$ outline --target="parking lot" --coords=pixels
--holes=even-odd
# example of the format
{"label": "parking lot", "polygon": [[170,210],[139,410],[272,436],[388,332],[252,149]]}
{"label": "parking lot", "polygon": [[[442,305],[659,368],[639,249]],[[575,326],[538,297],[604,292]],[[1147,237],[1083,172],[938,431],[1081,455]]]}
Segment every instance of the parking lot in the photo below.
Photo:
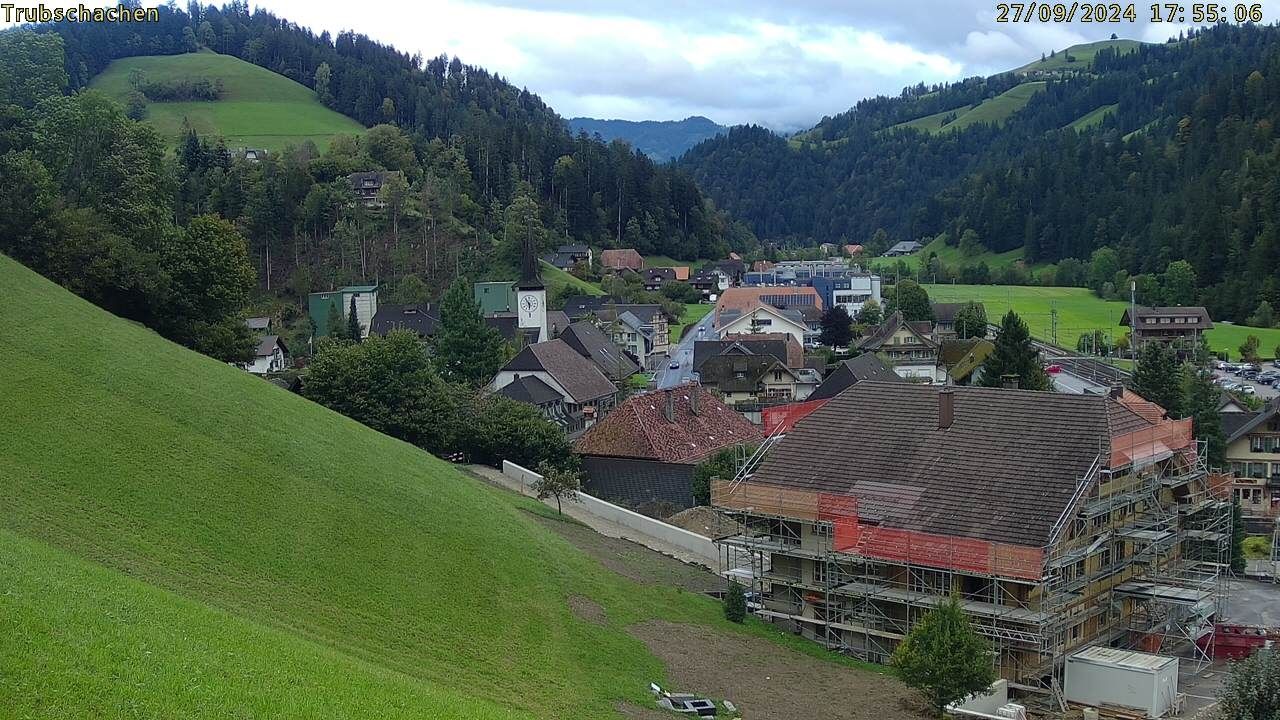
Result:
{"label": "parking lot", "polygon": [[[1215,380],[1222,382],[1232,382],[1252,388],[1255,395],[1265,401],[1280,395],[1280,389],[1274,385],[1270,385],[1242,378],[1239,371],[1214,369]],[[1280,369],[1272,363],[1259,364],[1260,369],[1264,372],[1269,371],[1280,373]]]}

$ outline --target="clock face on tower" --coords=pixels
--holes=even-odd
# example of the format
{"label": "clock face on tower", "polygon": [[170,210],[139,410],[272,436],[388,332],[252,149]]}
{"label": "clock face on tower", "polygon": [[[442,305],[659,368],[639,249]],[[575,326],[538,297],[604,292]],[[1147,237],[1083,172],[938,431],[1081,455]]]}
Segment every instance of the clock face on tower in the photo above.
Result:
{"label": "clock face on tower", "polygon": [[521,301],[521,308],[527,312],[531,313],[537,309],[539,305],[538,299],[532,295],[525,295]]}

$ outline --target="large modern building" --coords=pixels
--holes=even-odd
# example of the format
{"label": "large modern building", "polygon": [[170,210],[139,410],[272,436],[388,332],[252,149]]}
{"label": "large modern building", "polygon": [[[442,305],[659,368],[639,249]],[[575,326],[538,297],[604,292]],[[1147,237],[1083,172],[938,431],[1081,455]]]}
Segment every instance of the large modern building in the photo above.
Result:
{"label": "large modern building", "polygon": [[733,478],[712,480],[712,505],[740,520],[739,533],[719,540],[726,558],[752,557],[725,570],[751,582],[763,600],[760,613],[830,647],[883,663],[922,615],[948,598],[957,598],[978,632],[991,643],[993,663],[1001,676],[1022,687],[1059,689],[1064,656],[1088,645],[1136,646],[1151,653],[1186,645],[1212,627],[1222,595],[1229,543],[1230,507],[1224,488],[1212,487],[1189,420],[1166,420],[1162,409],[1124,391],[1101,396],[868,381],[854,384],[810,413]]}

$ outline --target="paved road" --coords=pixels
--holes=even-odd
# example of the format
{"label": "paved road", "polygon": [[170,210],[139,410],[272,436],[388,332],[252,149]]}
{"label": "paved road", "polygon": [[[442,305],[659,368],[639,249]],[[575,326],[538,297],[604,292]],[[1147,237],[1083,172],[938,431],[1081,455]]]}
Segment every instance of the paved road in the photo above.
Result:
{"label": "paved road", "polygon": [[[716,338],[713,326],[715,314],[713,310],[689,330],[684,339],[674,349],[669,351],[669,360],[658,371],[656,387],[660,389],[665,389],[693,381],[693,367],[694,343],[700,339],[705,340],[711,340]],[[668,364],[673,360],[679,362],[679,369],[671,369]],[[702,332],[698,332],[700,328],[705,328]]]}

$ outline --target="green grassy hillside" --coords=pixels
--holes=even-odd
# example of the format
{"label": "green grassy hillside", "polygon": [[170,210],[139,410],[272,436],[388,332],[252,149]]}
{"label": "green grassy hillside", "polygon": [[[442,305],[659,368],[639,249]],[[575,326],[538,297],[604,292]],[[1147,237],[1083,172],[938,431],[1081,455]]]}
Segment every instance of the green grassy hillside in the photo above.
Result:
{"label": "green grassy hillside", "polygon": [[131,90],[129,75],[135,69],[143,71],[149,80],[202,77],[223,79],[225,93],[218,102],[148,102],[147,120],[173,145],[182,136],[184,119],[201,135],[222,135],[230,148],[248,147],[276,150],[311,139],[323,151],[335,134],[360,134],[364,129],[358,122],[323,106],[312,90],[283,76],[231,56],[202,51],[192,54],[134,57],[117,60],[91,82],[91,86],[123,102]]}
{"label": "green grassy hillside", "polygon": [[[1054,56],[1032,62],[1014,71],[1024,73],[1039,71],[1074,70],[1088,69],[1098,52],[1104,49],[1112,48],[1123,54],[1132,52],[1142,45],[1140,41],[1128,39],[1117,39],[1100,41],[1071,46],[1064,50],[1058,51]],[[1068,62],[1068,56],[1074,57],[1074,62]]]}
{"label": "green grassy hillside", "polygon": [[[956,302],[976,300],[984,303],[989,320],[994,322],[1011,308],[1026,321],[1033,335],[1043,339],[1050,339],[1053,325],[1051,310],[1057,310],[1058,345],[1073,347],[1079,336],[1095,329],[1114,332],[1117,338],[1127,332],[1118,324],[1128,303],[1100,299],[1089,290],[1082,288],[952,285],[926,285],[931,300],[942,302]],[[1260,338],[1260,353],[1265,357],[1271,356],[1280,340],[1280,329],[1257,328],[1219,323],[1215,323],[1215,328],[1207,333],[1211,348],[1216,351],[1226,351],[1233,357],[1239,357],[1238,348],[1250,334]]]}
{"label": "green grassy hillside", "polygon": [[[990,123],[999,125],[1014,113],[1022,109],[1035,94],[1044,90],[1046,82],[1024,82],[994,97],[987,99],[975,106],[966,105],[958,108],[926,116],[892,126],[887,129],[913,128],[933,133],[963,129],[978,123]],[[950,122],[943,124],[945,120],[954,116]]]}
{"label": "green grassy hillside", "polygon": [[[932,253],[936,253],[941,262],[952,267],[961,267],[983,263],[993,270],[1006,267],[1024,259],[1024,249],[1020,247],[1009,251],[998,253],[987,251],[974,255],[966,255],[956,246],[947,244],[936,238],[919,251],[909,256],[899,258],[895,257],[879,257],[871,259],[868,264],[872,269],[883,270],[893,268],[900,259],[913,269],[922,265]],[[1040,265],[1031,265],[1032,270]]]}
{"label": "green grassy hillside", "polygon": [[[615,717],[618,701],[644,702],[648,682],[665,680],[664,665],[625,629],[650,617],[697,624],[723,633],[778,637],[759,622],[740,627],[724,622],[718,605],[706,597],[622,578],[548,529],[543,506],[483,484],[410,445],[386,437],[246,373],[178,347],[142,327],[119,320],[0,255],[0,286],[24,302],[0,308],[0,388],[6,428],[0,439],[0,698],[0,717],[395,717],[436,718]],[[601,605],[605,620],[578,619],[568,603],[577,594]]]}
{"label": "green grassy hillside", "polygon": [[1070,123],[1069,126],[1079,132],[1086,130],[1101,123],[1106,116],[1111,114],[1118,108],[1118,104],[1110,104],[1099,107]]}

